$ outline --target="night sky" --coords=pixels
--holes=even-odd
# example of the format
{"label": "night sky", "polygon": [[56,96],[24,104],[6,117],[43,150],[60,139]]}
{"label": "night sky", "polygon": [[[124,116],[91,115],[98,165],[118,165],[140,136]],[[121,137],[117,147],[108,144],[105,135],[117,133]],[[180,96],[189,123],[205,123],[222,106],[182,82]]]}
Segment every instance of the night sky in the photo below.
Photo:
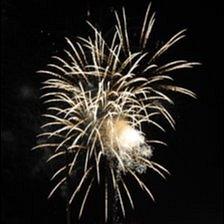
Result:
{"label": "night sky", "polygon": [[[35,73],[46,65],[52,55],[61,53],[65,45],[64,37],[88,36],[88,27],[85,22],[87,18],[92,21],[107,34],[114,22],[113,9],[120,9],[125,6],[130,26],[133,30],[141,23],[141,19],[145,12],[148,2],[143,0],[134,1],[130,0],[113,1],[67,0],[62,1],[50,0],[34,0],[24,1],[2,0],[1,26],[2,30],[1,39],[1,134],[2,174],[1,203],[2,207],[1,222],[5,224],[34,224],[65,223],[65,203],[60,194],[47,201],[47,196],[52,186],[49,180],[49,171],[44,162],[43,153],[29,150],[36,144],[36,136],[40,131],[41,115],[46,109],[39,98],[41,94],[40,89],[43,78]],[[134,189],[134,195],[136,199],[136,211],[128,213],[127,224],[208,224],[221,224],[223,220],[222,206],[223,196],[223,143],[221,139],[223,132],[223,108],[221,104],[223,100],[223,88],[221,78],[223,70],[218,67],[223,63],[221,49],[222,45],[223,13],[216,1],[172,1],[153,0],[153,8],[156,12],[156,20],[152,40],[152,46],[163,43],[174,34],[183,28],[187,28],[187,37],[175,46],[169,55],[170,59],[174,56],[200,62],[203,64],[191,70],[185,70],[175,75],[177,83],[195,92],[199,98],[196,100],[184,96],[175,97],[176,107],[172,110],[177,123],[175,131],[168,127],[167,132],[160,137],[168,143],[168,148],[159,149],[155,156],[156,160],[168,168],[172,174],[166,181],[150,173],[146,175],[145,180],[151,188],[157,203],[153,203],[139,191]],[[99,200],[97,204],[91,203],[84,213],[85,218],[78,223],[95,224],[102,223],[100,216],[101,207]]]}

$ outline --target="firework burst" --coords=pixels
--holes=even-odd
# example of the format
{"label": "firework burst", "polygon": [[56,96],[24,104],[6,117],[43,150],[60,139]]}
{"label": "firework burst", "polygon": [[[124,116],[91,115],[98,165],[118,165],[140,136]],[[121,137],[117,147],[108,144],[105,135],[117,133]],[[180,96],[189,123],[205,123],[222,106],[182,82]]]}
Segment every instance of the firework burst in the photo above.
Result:
{"label": "firework burst", "polygon": [[[182,93],[195,98],[194,93],[187,89],[173,85],[173,79],[169,74],[177,69],[191,68],[198,63],[181,60],[171,61],[165,64],[159,64],[158,58],[177,42],[185,36],[185,29],[179,32],[171,38],[152,55],[148,54],[148,42],[155,20],[155,14],[151,12],[149,3],[143,22],[139,37],[139,42],[135,43],[135,50],[131,47],[125,11],[123,7],[121,15],[115,12],[116,22],[111,40],[105,40],[101,32],[89,22],[87,22],[92,31],[92,36],[87,38],[79,37],[75,43],[66,38],[69,49],[65,49],[65,57],[54,56],[52,63],[47,65],[49,69],[37,71],[50,77],[45,81],[43,89],[47,92],[42,96],[48,106],[48,113],[44,115],[48,121],[42,126],[44,131],[39,137],[46,137],[46,142],[34,148],[49,148],[52,154],[47,161],[60,160],[61,165],[53,175],[52,180],[57,180],[56,184],[49,195],[50,198],[55,191],[69,181],[74,175],[78,176],[68,198],[68,203],[71,204],[81,190],[85,191],[80,208],[79,217],[81,217],[88,196],[94,184],[101,184],[105,186],[104,192],[105,198],[105,221],[107,221],[109,204],[108,194],[112,191],[116,194],[124,217],[126,212],[123,197],[127,198],[134,209],[134,203],[130,191],[124,179],[126,175],[132,176],[138,186],[154,201],[154,196],[139,176],[149,168],[165,178],[165,174],[169,172],[162,166],[152,160],[152,143],[165,144],[161,141],[153,139],[147,139],[142,129],[144,124],[152,125],[164,132],[164,128],[154,118],[159,116],[167,120],[174,129],[175,122],[165,105],[174,103],[168,95],[169,91]],[[136,49],[137,43],[139,51]]]}

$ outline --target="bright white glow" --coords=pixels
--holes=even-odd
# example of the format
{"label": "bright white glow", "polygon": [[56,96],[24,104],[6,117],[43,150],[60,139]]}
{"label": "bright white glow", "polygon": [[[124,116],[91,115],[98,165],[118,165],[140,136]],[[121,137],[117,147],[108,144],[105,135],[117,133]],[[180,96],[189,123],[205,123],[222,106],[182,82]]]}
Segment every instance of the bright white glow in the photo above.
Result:
{"label": "bright white glow", "polygon": [[136,149],[136,148],[140,148],[141,145],[144,144],[144,137],[141,133],[141,132],[130,126],[127,121],[120,119],[122,120],[119,120],[115,121],[109,131],[110,135],[109,133],[111,143],[119,149],[120,153],[125,152]]}
{"label": "bright white glow", "polygon": [[138,147],[140,147],[140,145],[144,143],[144,137],[142,136],[140,132],[128,125],[127,125],[123,127],[122,130],[121,129],[118,137],[117,135],[117,141],[118,145],[121,149],[128,150]]}
{"label": "bright white glow", "polygon": [[133,170],[134,168],[137,172],[141,173],[145,172],[147,168],[147,166],[143,164],[139,164],[138,158],[147,158],[147,159],[151,158],[152,154],[152,150],[150,146],[146,144],[145,139],[142,132],[136,129],[129,124],[126,120],[122,119],[118,119],[116,120],[111,120],[108,122],[107,131],[108,140],[109,145],[109,149],[116,150],[117,150],[117,154],[118,154],[121,161],[122,162],[118,164],[118,170],[123,170],[124,165],[125,167]]}

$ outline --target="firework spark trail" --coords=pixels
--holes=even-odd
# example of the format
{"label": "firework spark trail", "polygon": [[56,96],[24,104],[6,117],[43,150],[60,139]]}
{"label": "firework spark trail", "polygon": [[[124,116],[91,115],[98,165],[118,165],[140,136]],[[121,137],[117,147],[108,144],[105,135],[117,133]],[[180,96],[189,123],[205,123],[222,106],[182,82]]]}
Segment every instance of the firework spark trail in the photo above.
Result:
{"label": "firework spark trail", "polygon": [[79,36],[74,44],[67,38],[68,49],[64,50],[66,56],[62,58],[57,56],[52,57],[53,62],[47,65],[49,69],[37,72],[51,77],[45,81],[42,89],[47,92],[42,96],[48,106],[48,114],[44,115],[49,121],[41,127],[47,132],[43,132],[39,137],[47,137],[47,142],[37,146],[34,148],[53,148],[52,154],[48,161],[59,159],[64,160],[65,154],[69,156],[70,162],[61,166],[54,174],[51,179],[60,179],[48,196],[50,197],[65,182],[67,175],[71,177],[78,166],[82,166],[82,174],[69,199],[70,205],[77,194],[84,186],[84,182],[88,186],[80,208],[79,219],[82,215],[86,201],[94,183],[101,184],[102,175],[101,164],[103,163],[109,174],[105,180],[105,222],[108,218],[109,204],[108,198],[109,190],[107,178],[111,178],[112,188],[118,198],[123,215],[125,216],[125,206],[121,189],[123,189],[132,208],[135,208],[131,193],[122,177],[129,174],[144,191],[154,200],[153,196],[149,189],[140,178],[140,174],[150,168],[164,178],[168,171],[162,166],[152,160],[152,144],[166,144],[159,140],[147,139],[141,129],[144,123],[166,131],[153,117],[160,116],[166,120],[174,128],[176,123],[166,108],[167,103],[173,104],[172,100],[167,95],[169,91],[177,92],[195,97],[193,92],[182,87],[175,86],[169,74],[174,71],[185,68],[191,68],[199,63],[182,60],[171,61],[162,65],[157,62],[158,58],[177,42],[185,36],[185,30],[182,30],[169,39],[155,54],[150,57],[147,48],[151,33],[155,20],[155,13],[151,13],[151,4],[149,4],[144,18],[139,40],[139,51],[133,51],[129,37],[125,9],[122,9],[122,17],[115,11],[116,23],[114,29],[114,33],[110,42],[106,41],[100,33],[91,23],[87,22],[93,32],[92,37],[84,38]]}

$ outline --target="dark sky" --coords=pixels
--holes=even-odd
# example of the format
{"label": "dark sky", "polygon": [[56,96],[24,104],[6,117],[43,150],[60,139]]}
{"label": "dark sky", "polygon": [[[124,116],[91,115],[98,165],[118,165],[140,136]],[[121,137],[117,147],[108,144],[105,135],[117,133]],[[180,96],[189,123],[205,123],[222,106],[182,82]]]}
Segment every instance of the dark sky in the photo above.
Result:
{"label": "dark sky", "polygon": [[[111,26],[113,22],[112,10],[125,5],[129,23],[136,28],[149,2],[143,0],[133,1],[129,0],[101,1],[75,0],[71,1],[41,0],[18,1],[8,0],[2,0],[1,26],[2,30],[1,39],[1,118],[2,178],[3,182],[1,202],[2,206],[1,221],[5,224],[65,223],[64,201],[58,196],[48,202],[47,198],[51,185],[42,161],[41,153],[29,151],[36,143],[36,138],[41,122],[40,114],[45,111],[39,98],[42,79],[34,73],[46,65],[50,56],[62,51],[65,44],[64,36],[72,37],[79,35],[86,35],[87,29],[86,20],[88,10],[90,14],[89,18],[106,32]],[[195,100],[184,97],[177,98],[175,117],[177,122],[176,133],[168,128],[168,133],[163,136],[169,144],[168,148],[158,154],[158,159],[165,163],[172,174],[165,182],[158,178],[153,177],[152,186],[157,202],[153,204],[142,196],[137,196],[137,209],[135,213],[130,215],[128,223],[145,224],[156,224],[160,223],[173,224],[221,224],[223,220],[222,206],[223,186],[222,172],[223,168],[223,143],[221,137],[223,133],[223,108],[221,104],[223,100],[222,63],[222,46],[223,12],[216,1],[172,1],[153,0],[153,9],[157,12],[154,32],[156,40],[164,41],[183,28],[188,28],[186,39],[179,44],[172,53],[181,57],[202,62],[202,66],[190,71],[184,72],[183,77],[177,77],[177,81],[186,87],[196,92],[199,99]],[[98,209],[100,205],[92,205],[85,214],[87,218],[82,223],[93,224],[101,222],[91,219],[90,213]]]}

